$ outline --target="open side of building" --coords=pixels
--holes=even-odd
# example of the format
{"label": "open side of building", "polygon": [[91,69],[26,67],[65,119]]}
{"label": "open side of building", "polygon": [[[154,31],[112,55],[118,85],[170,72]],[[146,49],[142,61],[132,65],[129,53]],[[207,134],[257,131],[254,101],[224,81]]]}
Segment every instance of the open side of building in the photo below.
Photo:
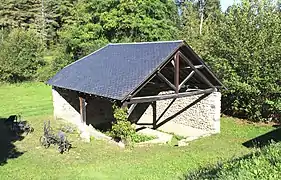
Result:
{"label": "open side of building", "polygon": [[64,119],[76,124],[90,124],[97,128],[105,128],[114,121],[112,105],[115,103],[121,106],[127,106],[129,120],[140,125],[150,126],[154,129],[164,127],[170,122],[184,126],[188,126],[214,133],[220,132],[220,100],[221,96],[218,90],[224,86],[221,83],[197,54],[183,41],[168,41],[166,42],[150,42],[115,44],[110,44],[79,60],[65,67],[46,83],[52,85],[54,110],[54,117]]}

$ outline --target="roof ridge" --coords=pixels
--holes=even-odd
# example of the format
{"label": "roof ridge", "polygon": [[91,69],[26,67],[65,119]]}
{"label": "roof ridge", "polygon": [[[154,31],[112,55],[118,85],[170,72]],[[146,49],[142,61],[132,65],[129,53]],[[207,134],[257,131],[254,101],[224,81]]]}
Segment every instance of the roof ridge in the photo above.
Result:
{"label": "roof ridge", "polygon": [[149,41],[145,42],[135,42],[121,43],[110,43],[107,45],[123,45],[138,44],[153,44],[168,43],[177,43],[184,42],[184,40],[176,40],[172,41],[155,41],[147,42]]}

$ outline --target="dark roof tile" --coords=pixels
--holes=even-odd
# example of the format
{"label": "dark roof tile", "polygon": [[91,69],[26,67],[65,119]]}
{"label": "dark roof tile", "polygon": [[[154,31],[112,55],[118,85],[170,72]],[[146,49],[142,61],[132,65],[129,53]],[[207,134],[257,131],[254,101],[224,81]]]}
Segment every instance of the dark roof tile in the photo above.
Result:
{"label": "dark roof tile", "polygon": [[50,84],[50,85],[73,90],[119,100],[123,99],[136,88],[154,72],[156,68],[160,66],[174,51],[184,44],[183,41],[171,41],[169,42],[160,42],[138,43],[114,44],[110,44],[83,58],[67,66],[60,71],[46,83]]}

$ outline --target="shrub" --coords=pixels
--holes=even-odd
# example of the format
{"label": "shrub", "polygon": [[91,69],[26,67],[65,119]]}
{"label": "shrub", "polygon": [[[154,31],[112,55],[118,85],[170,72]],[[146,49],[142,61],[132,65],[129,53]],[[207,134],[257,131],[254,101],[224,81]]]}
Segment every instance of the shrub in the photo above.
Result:
{"label": "shrub", "polygon": [[32,80],[36,74],[37,70],[44,65],[43,56],[43,52],[44,48],[43,43],[37,33],[33,30],[13,29],[5,38],[0,44],[0,81],[9,82],[19,82],[28,80]]}
{"label": "shrub", "polygon": [[116,105],[113,105],[114,115],[114,117],[116,121],[112,126],[112,129],[107,134],[116,139],[119,139],[128,144],[133,143],[137,143],[146,141],[154,139],[156,137],[139,134],[137,134],[135,129],[127,118],[127,108],[121,108]]}
{"label": "shrub", "polygon": [[112,128],[110,132],[108,133],[114,138],[119,138],[123,141],[130,141],[131,139],[132,134],[136,133],[135,132],[135,130],[132,126],[130,121],[128,121],[127,116],[127,108],[120,108],[116,105],[113,105],[114,115],[114,117],[116,121],[112,126]]}

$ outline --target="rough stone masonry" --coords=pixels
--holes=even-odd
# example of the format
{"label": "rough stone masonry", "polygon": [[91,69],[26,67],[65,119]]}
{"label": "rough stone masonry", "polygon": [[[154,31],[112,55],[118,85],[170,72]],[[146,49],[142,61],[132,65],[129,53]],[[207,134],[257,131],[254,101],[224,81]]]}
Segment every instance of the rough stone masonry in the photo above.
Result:
{"label": "rough stone masonry", "polygon": [[[173,100],[172,99],[166,100],[161,100],[156,102],[156,119],[160,122],[164,121],[174,116],[170,121],[175,123],[184,125],[203,130],[210,133],[220,133],[220,122],[221,100],[221,92],[214,92],[197,103],[192,106],[188,108],[188,105],[200,98],[203,95],[198,95],[189,97],[185,97],[176,99],[167,111],[161,116],[161,115]],[[154,116],[151,104],[143,115],[139,121],[143,121],[141,119]],[[167,94],[172,92],[164,92],[160,94]],[[153,119],[151,118],[151,123]],[[180,113],[177,115],[175,114]],[[159,119],[160,116],[162,117]]]}
{"label": "rough stone masonry", "polygon": [[[189,108],[185,108],[203,95],[199,95],[190,97],[178,98],[174,102],[166,112],[160,118],[159,122],[163,121],[170,117],[174,117],[170,121],[195,128],[201,129],[210,133],[220,133],[220,120],[221,98],[221,92],[214,92],[204,98],[200,101]],[[53,96],[54,116],[58,118],[66,120],[79,126],[82,123],[80,118],[79,109],[79,102],[77,93],[73,91],[64,90],[56,88],[53,88],[52,92]],[[105,99],[91,98],[87,100],[87,124],[92,124],[94,127],[100,123],[109,122],[113,120],[112,104]],[[157,120],[166,108],[173,100],[171,99],[169,100],[161,100],[156,102],[156,108]],[[152,108],[150,105],[145,112],[139,120],[140,122],[144,118],[148,117],[152,120],[153,114]],[[170,92],[164,92],[160,94],[166,94]]]}

